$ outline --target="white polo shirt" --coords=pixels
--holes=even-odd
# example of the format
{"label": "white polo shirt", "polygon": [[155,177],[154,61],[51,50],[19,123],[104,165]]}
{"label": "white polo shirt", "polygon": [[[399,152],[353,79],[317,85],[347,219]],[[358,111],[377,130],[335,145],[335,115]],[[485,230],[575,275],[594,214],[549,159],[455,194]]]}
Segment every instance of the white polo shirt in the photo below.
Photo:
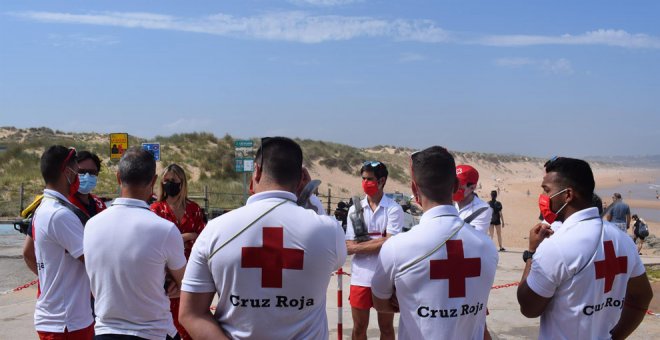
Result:
{"label": "white polo shirt", "polygon": [[541,317],[540,339],[610,339],[609,332],[616,324],[620,316],[629,278],[644,274],[645,270],[632,239],[610,222],[602,221],[596,208],[588,208],[572,214],[551,237],[541,243],[533,257],[532,267],[527,278],[527,285],[538,295],[552,299]]}
{"label": "white polo shirt", "polygon": [[[390,198],[384,195],[375,211],[372,210],[366,197],[359,202],[362,204],[364,220],[368,230],[369,236],[373,239],[378,239],[384,237],[386,233],[391,235],[395,235],[401,232],[404,225],[404,215],[403,210],[400,205]],[[378,252],[370,254],[355,254],[352,259],[351,280],[351,285],[367,287],[371,287],[371,283],[378,256]],[[355,239],[355,234],[352,221],[350,217],[355,212],[355,206],[351,206],[348,212],[347,225],[345,239],[351,241]]]}
{"label": "white polo shirt", "polygon": [[34,214],[33,225],[33,234],[39,282],[41,292],[37,300],[34,315],[36,331],[63,333],[65,329],[72,331],[83,329],[91,325],[93,321],[90,299],[90,287],[86,275],[84,263],[77,258],[83,256],[83,225],[76,215],[69,209],[56,200],[55,197],[68,201],[65,197],[55,190],[44,189],[44,198]]}
{"label": "white polo shirt", "polygon": [[328,339],[328,326],[326,312],[326,294],[331,274],[345,263],[346,251],[342,228],[333,217],[321,216],[310,210],[297,206],[295,194],[282,191],[269,191],[256,194],[249,198],[246,205],[210,221],[195,242],[184,277],[182,291],[194,293],[218,292],[218,301],[215,317],[225,333],[234,339]]}
{"label": "white polo shirt", "polygon": [[[458,217],[457,211],[451,204],[431,208],[423,214],[419,224],[407,232],[387,240],[381,249],[372,283],[372,294],[381,299],[388,299],[395,293],[400,307],[399,339],[422,339],[430,337],[440,339],[483,339],[489,293],[494,280],[498,259],[498,254],[491,240],[483,233],[477,231],[467,224],[462,227],[464,221]],[[429,256],[414,264],[410,265],[432,251],[446,241],[444,245]]]}
{"label": "white polo shirt", "polygon": [[168,335],[173,337],[177,332],[173,324],[170,308],[170,301],[166,294],[164,286],[166,269],[178,270],[184,267],[186,262],[182,237],[179,231],[173,223],[158,216],[149,210],[149,206],[145,201],[127,198],[116,198],[110,207],[89,220],[84,233],[85,263],[95,301],[96,322],[95,327],[95,334],[119,334],[136,336],[148,339],[163,340]]}
{"label": "white polo shirt", "polygon": [[459,216],[461,219],[465,219],[481,208],[486,207],[487,209],[479,214],[476,218],[473,219],[470,223],[475,229],[484,233],[487,234],[490,224],[493,212],[488,203],[482,200],[475,194],[473,200],[468,204],[461,209],[458,208],[458,204],[455,202],[455,206],[459,211]]}

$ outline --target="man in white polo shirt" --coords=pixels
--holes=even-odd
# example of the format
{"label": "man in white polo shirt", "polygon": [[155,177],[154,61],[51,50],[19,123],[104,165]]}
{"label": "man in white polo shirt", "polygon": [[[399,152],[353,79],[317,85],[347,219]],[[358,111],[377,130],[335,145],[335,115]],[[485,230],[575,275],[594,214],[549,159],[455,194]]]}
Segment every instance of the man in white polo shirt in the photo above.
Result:
{"label": "man in white polo shirt", "polygon": [[155,161],[152,154],[140,148],[129,148],[122,156],[118,168],[117,178],[121,188],[121,197],[114,200],[111,207],[90,219],[85,228],[84,239],[86,266],[95,300],[96,323],[95,327],[96,339],[151,339],[155,340],[178,339],[178,335],[172,320],[168,295],[165,289],[166,273],[170,274],[177,287],[168,287],[174,297],[182,279],[186,262],[183,243],[180,233],[174,224],[159,217],[149,210],[149,205],[145,202],[151,197],[153,186],[157,178]]}
{"label": "man in white polo shirt", "polygon": [[[368,161],[363,163],[360,172],[362,179],[362,186],[366,197],[349,208],[345,238],[349,256],[355,254],[352,260],[351,281],[349,300],[351,306],[353,321],[353,339],[366,339],[370,310],[373,306],[371,287],[371,282],[374,272],[378,255],[382,245],[389,237],[400,233],[404,224],[404,214],[400,205],[384,194],[384,189],[388,176],[388,170],[384,163],[377,161]],[[381,339],[394,339],[393,313],[377,313]],[[369,240],[359,242],[356,238],[355,226],[356,218],[356,204],[361,204],[363,219],[359,221],[365,225]]]}
{"label": "man in white polo shirt", "polygon": [[[244,207],[234,210],[211,221],[197,239],[192,251],[183,281],[179,320],[194,339],[327,339],[326,293],[331,274],[343,265],[346,255],[342,228],[334,218],[323,216],[297,205],[296,191],[302,179],[302,151],[299,145],[289,138],[275,137],[263,139],[255,158],[252,187],[255,192]],[[213,316],[208,310],[216,294],[219,300]]]}
{"label": "man in white polo shirt", "polygon": [[38,273],[40,293],[35,307],[35,327],[41,339],[65,339],[84,340],[91,339],[94,335],[89,283],[86,278],[83,253],[83,224],[73,211],[77,209],[66,199],[70,194],[78,191],[78,169],[75,149],[68,149],[62,146],[51,146],[42,155],[40,163],[41,172],[46,185],[42,202],[34,214],[32,235]]}
{"label": "man in white polo shirt", "polygon": [[498,257],[497,252],[491,240],[483,233],[475,229],[460,218],[457,210],[452,204],[452,194],[457,186],[454,158],[444,147],[434,146],[412,155],[412,190],[415,198],[424,211],[419,224],[407,232],[387,240],[380,251],[372,284],[375,308],[384,313],[394,313],[400,309],[399,339],[483,339],[485,332],[486,310],[490,289],[494,280]]}
{"label": "man in white polo shirt", "polygon": [[468,221],[476,230],[487,233],[490,226],[492,215],[492,210],[487,202],[482,201],[475,192],[479,178],[479,173],[475,168],[469,165],[458,165],[455,172],[459,182],[459,188],[453,195],[453,200],[461,218]]}
{"label": "man in white polo shirt", "polygon": [[543,193],[539,198],[539,207],[544,218],[549,224],[559,220],[564,223],[554,233],[549,225],[544,223],[538,224],[530,231],[529,248],[522,256],[526,264],[517,294],[522,314],[531,318],[541,316],[540,339],[623,339],[630,335],[643,319],[653,294],[641,260],[631,239],[613,224],[602,219],[591,201],[595,184],[593,174],[588,163],[582,160],[560,157],[555,157],[545,164],[545,175],[542,183]]}

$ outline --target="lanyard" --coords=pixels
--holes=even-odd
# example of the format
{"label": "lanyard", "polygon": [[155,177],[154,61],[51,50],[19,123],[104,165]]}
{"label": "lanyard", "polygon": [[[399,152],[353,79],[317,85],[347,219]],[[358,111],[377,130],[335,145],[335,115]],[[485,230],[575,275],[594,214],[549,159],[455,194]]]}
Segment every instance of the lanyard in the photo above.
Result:
{"label": "lanyard", "polygon": [[[461,224],[456,230],[452,232],[450,236],[437,246],[429,252],[421,257],[420,257],[405,265],[401,269],[396,275],[398,278],[402,275],[409,269],[420,262],[429,257],[441,248],[460,231],[465,224],[465,221],[461,220]],[[447,215],[442,215],[434,217],[433,219],[448,216],[452,216],[456,217],[458,216],[449,214]]]}

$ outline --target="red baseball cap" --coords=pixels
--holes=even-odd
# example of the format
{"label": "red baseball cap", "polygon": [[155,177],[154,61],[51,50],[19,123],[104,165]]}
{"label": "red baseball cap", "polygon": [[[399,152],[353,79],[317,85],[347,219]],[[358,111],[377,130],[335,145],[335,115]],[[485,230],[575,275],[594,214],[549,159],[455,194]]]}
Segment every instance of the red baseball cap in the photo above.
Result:
{"label": "red baseball cap", "polygon": [[479,174],[476,169],[469,165],[457,165],[456,168],[456,174],[460,184],[463,185],[468,183],[472,184],[476,184],[479,178]]}

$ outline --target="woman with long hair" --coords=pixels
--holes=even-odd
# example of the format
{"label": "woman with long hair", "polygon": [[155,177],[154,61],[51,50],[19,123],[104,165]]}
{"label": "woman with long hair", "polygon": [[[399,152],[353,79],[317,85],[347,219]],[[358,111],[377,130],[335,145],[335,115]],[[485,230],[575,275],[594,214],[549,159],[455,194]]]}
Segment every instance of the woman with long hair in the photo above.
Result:
{"label": "woman with long hair", "polygon": [[[180,166],[176,164],[171,164],[162,171],[159,187],[158,200],[151,205],[151,210],[161,217],[173,222],[177,227],[181,233],[184,244],[184,252],[186,259],[188,259],[194,242],[197,238],[205,226],[205,221],[203,212],[199,205],[188,199],[188,188],[186,175],[184,169]],[[174,323],[182,339],[191,339],[187,332],[178,322],[179,298],[172,298],[170,307]]]}

